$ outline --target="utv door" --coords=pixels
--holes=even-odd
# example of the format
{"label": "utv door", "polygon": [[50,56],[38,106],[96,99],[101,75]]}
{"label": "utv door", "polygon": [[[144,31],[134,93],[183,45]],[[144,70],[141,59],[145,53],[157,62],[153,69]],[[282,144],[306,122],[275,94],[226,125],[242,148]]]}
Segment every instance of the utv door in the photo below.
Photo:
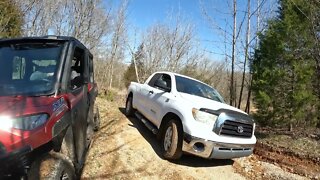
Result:
{"label": "utv door", "polygon": [[70,100],[71,104],[71,114],[75,148],[76,155],[76,159],[79,165],[83,165],[84,157],[87,146],[86,147],[87,142],[87,138],[86,134],[87,130],[87,125],[88,103],[88,87],[86,81],[86,69],[85,71],[86,61],[87,57],[84,49],[77,47],[74,49],[73,62],[70,69],[71,71],[71,75],[69,84],[69,90],[72,97]]}
{"label": "utv door", "polygon": [[98,130],[99,126],[97,120],[97,119],[95,116],[98,110],[96,109],[95,108],[94,103],[95,105],[95,100],[98,94],[97,87],[94,80],[94,74],[93,61],[93,57],[88,50],[86,53],[88,58],[86,60],[86,74],[88,74],[87,82],[88,92],[88,114],[87,121],[88,125],[87,132],[87,141],[88,145],[89,145],[93,136],[94,131]]}

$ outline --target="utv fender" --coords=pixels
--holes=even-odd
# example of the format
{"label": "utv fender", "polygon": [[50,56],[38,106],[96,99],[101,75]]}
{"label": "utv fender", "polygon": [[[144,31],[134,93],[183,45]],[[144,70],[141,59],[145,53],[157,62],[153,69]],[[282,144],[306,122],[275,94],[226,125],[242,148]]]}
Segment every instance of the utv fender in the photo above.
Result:
{"label": "utv fender", "polygon": [[[76,157],[74,141],[73,130],[71,126],[69,127],[68,127],[64,137],[63,138],[60,148],[60,153],[68,157],[73,163],[73,164],[77,164]],[[77,172],[77,169],[76,170]]]}
{"label": "utv fender", "polygon": [[69,112],[67,112],[64,116],[60,118],[61,119],[57,121],[54,125],[52,129],[52,137],[56,137],[58,136],[72,124],[71,117],[71,113]]}
{"label": "utv fender", "polygon": [[70,113],[68,113],[62,117],[54,126],[52,130],[52,134],[53,138],[52,141],[53,145],[53,149],[55,152],[59,152],[64,155],[71,159],[75,164],[76,160],[75,151],[74,141],[73,130],[71,124],[71,118]]}

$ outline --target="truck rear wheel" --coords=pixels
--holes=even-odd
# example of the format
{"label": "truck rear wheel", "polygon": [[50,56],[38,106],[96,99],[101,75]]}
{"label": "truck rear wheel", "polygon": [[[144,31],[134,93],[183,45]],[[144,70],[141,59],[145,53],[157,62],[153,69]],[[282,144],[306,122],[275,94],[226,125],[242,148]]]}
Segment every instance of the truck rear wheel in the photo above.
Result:
{"label": "truck rear wheel", "polygon": [[132,98],[133,100],[132,96],[128,96],[126,103],[125,113],[127,117],[128,115],[129,117],[134,115],[134,109],[132,105]]}
{"label": "truck rear wheel", "polygon": [[162,137],[161,146],[164,158],[170,160],[174,160],[179,159],[182,155],[182,142],[183,134],[181,124],[178,120],[172,119],[165,125],[163,130]]}
{"label": "truck rear wheel", "polygon": [[35,160],[32,164],[30,169],[28,173],[28,179],[36,180],[41,179],[51,179],[58,180],[56,179],[67,180],[71,180],[76,179],[75,169],[74,168],[73,164],[67,157],[62,154],[53,152],[51,152]]}

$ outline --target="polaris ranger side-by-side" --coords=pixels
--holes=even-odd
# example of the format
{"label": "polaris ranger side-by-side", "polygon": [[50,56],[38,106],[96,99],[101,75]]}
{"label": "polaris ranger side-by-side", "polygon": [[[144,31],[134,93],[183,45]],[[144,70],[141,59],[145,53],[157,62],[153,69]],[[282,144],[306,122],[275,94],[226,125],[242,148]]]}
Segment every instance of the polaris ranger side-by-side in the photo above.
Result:
{"label": "polaris ranger side-by-side", "polygon": [[86,153],[90,145],[93,132],[99,129],[100,122],[98,109],[95,102],[98,92],[94,78],[93,61],[93,56],[85,46],[75,38],[53,36],[12,39],[0,39],[0,165],[0,178],[51,179],[78,179],[85,160]]}

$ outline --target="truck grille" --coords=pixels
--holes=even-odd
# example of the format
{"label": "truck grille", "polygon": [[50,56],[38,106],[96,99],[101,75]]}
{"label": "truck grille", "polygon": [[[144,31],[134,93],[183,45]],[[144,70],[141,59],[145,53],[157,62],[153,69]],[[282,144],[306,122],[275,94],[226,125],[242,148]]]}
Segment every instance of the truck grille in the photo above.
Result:
{"label": "truck grille", "polygon": [[223,124],[220,131],[220,135],[231,136],[238,137],[242,137],[249,138],[252,136],[253,130],[253,125],[251,124],[247,124],[235,121],[226,120]]}

